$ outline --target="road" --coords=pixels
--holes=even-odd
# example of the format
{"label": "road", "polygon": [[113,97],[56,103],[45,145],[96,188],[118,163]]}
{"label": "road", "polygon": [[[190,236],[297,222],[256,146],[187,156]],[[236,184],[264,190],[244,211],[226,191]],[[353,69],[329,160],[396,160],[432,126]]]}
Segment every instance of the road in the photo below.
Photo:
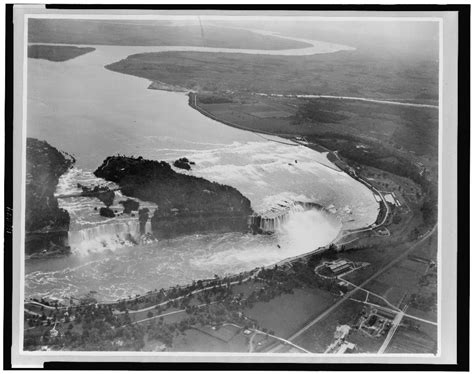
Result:
{"label": "road", "polygon": [[[177,301],[182,299],[188,296],[189,295],[180,296],[176,298],[167,300],[166,301],[136,310],[128,310],[129,314],[133,314],[152,310],[159,306],[163,306],[171,302]],[[60,310],[69,308],[66,306],[59,306],[57,307],[48,305],[35,301],[31,300],[27,300],[25,303],[25,307],[30,304],[41,306],[47,309],[56,309]],[[242,279],[242,280],[230,282],[230,285],[233,285],[246,282],[253,278],[258,276],[260,269],[259,269],[247,277]],[[209,286],[204,288],[192,291],[190,294],[193,295],[200,293],[207,290],[213,289],[216,286]],[[99,302],[103,305],[112,304],[118,304],[119,300],[114,301]],[[156,293],[151,293],[146,295],[134,298],[135,299],[152,296]],[[116,311],[116,314],[122,314],[127,313],[124,311]],[[80,305],[74,305],[70,308],[75,308],[80,307]],[[222,286],[226,288],[227,284],[224,284]],[[125,301],[131,301],[132,299]]]}
{"label": "road", "polygon": [[254,352],[254,348],[253,341],[255,337],[258,334],[254,332],[250,338],[249,343],[249,353],[250,353]]}
{"label": "road", "polygon": [[96,195],[99,195],[109,191],[120,191],[120,188],[116,187],[117,188],[110,188],[106,191],[101,191],[94,193],[87,193],[81,192],[77,193],[65,194],[59,194],[53,196],[56,198],[63,198],[82,197],[88,197],[93,198],[98,196]]}
{"label": "road", "polygon": [[292,95],[274,94],[256,93],[256,95],[261,96],[270,96],[294,98],[313,98],[334,99],[338,100],[359,101],[369,102],[381,104],[396,105],[403,106],[416,107],[420,107],[438,109],[437,105],[426,104],[416,103],[404,102],[389,100],[382,100],[370,98],[356,97],[341,96],[325,95],[314,95],[308,94]]}
{"label": "road", "polygon": [[[399,309],[394,309],[386,307],[381,306],[377,304],[352,298],[349,299],[349,300],[367,305],[383,310],[390,312],[396,313],[400,311]],[[433,325],[433,326],[437,326],[437,323],[432,321],[421,318],[413,315],[407,314],[405,312],[404,317],[415,320],[421,322]]]}
{"label": "road", "polygon": [[[163,302],[158,304],[155,304],[151,306],[136,310],[128,310],[128,313],[131,314],[138,313],[155,309],[156,307],[163,306],[171,302],[177,301],[182,299],[188,296],[189,294],[194,295],[200,293],[204,291],[213,289],[216,286],[211,286],[196,290],[195,290],[191,292],[187,295],[182,296],[172,299]],[[234,281],[229,283],[229,285],[235,285],[237,284],[246,282],[254,277],[258,276],[260,270],[259,269],[256,273],[249,276],[248,277],[238,281]],[[123,314],[126,312],[124,311],[120,311],[122,312],[118,312],[115,314]],[[227,287],[227,284],[223,284],[222,287]]]}
{"label": "road", "polygon": [[[267,333],[257,329],[252,329],[248,329],[256,334],[260,334],[273,338],[291,346],[306,353],[311,353],[311,352],[297,345],[290,341],[280,337]],[[223,326],[230,325],[238,328],[243,329],[243,327],[233,323],[224,323]],[[253,340],[252,337],[251,340]],[[253,347],[254,346],[250,347],[253,348]]]}
{"label": "road", "polygon": [[387,334],[386,338],[381,346],[378,351],[378,354],[383,354],[388,346],[396,331],[400,323],[404,316],[404,313],[408,307],[407,305],[406,305],[403,310],[399,311],[395,318],[394,318],[392,327],[391,328]]}
{"label": "road", "polygon": [[[359,287],[349,291],[343,296],[337,302],[327,309],[317,317],[303,327],[287,339],[288,341],[292,341],[301,335],[321,320],[337,309],[337,308],[354,294],[359,288],[363,287],[376,278],[385,272],[397,263],[433,234],[437,228],[436,224],[429,232],[425,233],[421,239],[394,259],[380,269],[375,273],[360,284]],[[268,352],[276,352],[282,346],[277,346]]]}
{"label": "road", "polygon": [[[131,324],[136,324],[145,322],[162,317],[182,313],[186,311],[186,309],[182,309],[178,310],[157,315],[140,320],[132,322]],[[208,304],[201,304],[196,307],[200,308],[208,305],[212,305],[218,302],[216,301],[215,301]]]}

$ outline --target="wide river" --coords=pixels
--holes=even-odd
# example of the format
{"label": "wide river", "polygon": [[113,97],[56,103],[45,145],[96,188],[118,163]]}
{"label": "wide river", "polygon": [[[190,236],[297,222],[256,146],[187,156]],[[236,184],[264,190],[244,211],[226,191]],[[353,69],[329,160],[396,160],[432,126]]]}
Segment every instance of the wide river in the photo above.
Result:
{"label": "wide river", "polygon": [[[251,200],[253,209],[262,213],[280,203],[291,205],[292,200],[316,202],[328,208],[332,214],[315,211],[293,211],[275,235],[266,236],[237,233],[188,236],[176,239],[130,246],[124,239],[128,233],[136,234],[136,218],[122,216],[112,219],[101,218],[93,208],[102,206],[98,200],[89,198],[60,198],[59,203],[71,214],[70,242],[72,254],[64,258],[26,259],[25,297],[37,296],[57,298],[82,295],[93,290],[105,301],[179,284],[185,284],[197,279],[238,272],[273,263],[288,257],[304,253],[331,242],[342,228],[361,227],[372,223],[377,216],[378,206],[371,191],[339,170],[322,154],[283,139],[236,129],[207,118],[188,106],[188,98],[185,94],[147,89],[150,82],[144,79],[107,70],[104,66],[136,53],[181,50],[292,55],[336,52],[347,47],[311,41],[312,47],[279,51],[257,50],[240,50],[192,47],[151,47],[95,46],[95,51],[65,62],[28,59],[28,81],[27,136],[48,141],[52,146],[75,155],[77,161],[75,167],[61,178],[57,193],[62,194],[77,191],[77,182],[91,184],[102,182],[91,174],[107,156],[118,154],[141,156],[152,159],[170,161],[185,156],[197,163],[190,174],[235,187]],[[114,203],[115,208],[123,197],[119,194]],[[153,208],[153,203],[141,202]]]}

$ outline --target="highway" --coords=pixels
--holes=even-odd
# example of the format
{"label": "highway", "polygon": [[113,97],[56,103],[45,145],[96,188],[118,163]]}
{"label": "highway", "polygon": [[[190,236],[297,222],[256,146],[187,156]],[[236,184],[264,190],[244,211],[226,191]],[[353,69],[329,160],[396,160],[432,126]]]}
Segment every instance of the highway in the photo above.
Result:
{"label": "highway", "polygon": [[393,321],[393,324],[388,333],[384,342],[378,351],[378,354],[383,354],[388,346],[394,335],[400,323],[404,316],[404,313],[408,307],[408,305],[405,305],[404,309],[397,314]]}

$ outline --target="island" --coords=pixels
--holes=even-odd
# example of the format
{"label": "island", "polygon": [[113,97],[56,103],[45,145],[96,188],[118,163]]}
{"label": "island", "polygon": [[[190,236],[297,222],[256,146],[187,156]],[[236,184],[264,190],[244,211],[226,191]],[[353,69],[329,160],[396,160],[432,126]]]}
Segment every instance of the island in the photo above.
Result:
{"label": "island", "polygon": [[195,165],[195,162],[191,161],[185,157],[184,157],[177,160],[173,163],[174,166],[178,168],[187,170],[191,170],[191,165]]}
{"label": "island", "polygon": [[155,203],[159,206],[154,212],[151,221],[153,235],[157,238],[170,238],[182,235],[199,233],[220,232],[244,232],[248,230],[248,219],[253,212],[249,199],[244,196],[235,188],[196,177],[175,172],[168,163],[161,161],[147,160],[140,157],[112,156],[104,160],[103,164],[93,173],[98,177],[117,183],[124,195]]}
{"label": "island", "polygon": [[28,45],[28,58],[43,59],[50,61],[57,62],[61,62],[69,60],[75,58],[84,54],[89,53],[95,51],[95,48],[89,47],[63,46],[57,45],[33,45]]}
{"label": "island", "polygon": [[33,138],[27,138],[26,163],[26,192],[25,215],[25,250],[28,255],[47,253],[64,253],[69,251],[68,240],[68,233],[70,220],[69,213],[58,206],[58,202],[54,195],[60,176],[66,172],[74,163],[75,159],[67,153],[61,152],[46,142]]}
{"label": "island", "polygon": [[115,193],[109,187],[105,186],[95,186],[91,187],[85,186],[79,183],[76,185],[83,190],[81,196],[90,197],[95,197],[101,201],[108,208],[112,205],[115,197]]}

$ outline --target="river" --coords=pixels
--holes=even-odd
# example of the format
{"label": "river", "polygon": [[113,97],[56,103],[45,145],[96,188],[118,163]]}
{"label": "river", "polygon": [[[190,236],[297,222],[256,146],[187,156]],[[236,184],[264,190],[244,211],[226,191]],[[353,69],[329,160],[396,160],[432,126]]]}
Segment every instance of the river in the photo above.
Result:
{"label": "river", "polygon": [[[91,184],[102,182],[91,174],[107,156],[118,154],[141,156],[152,159],[170,161],[186,156],[196,163],[191,172],[175,170],[233,186],[250,199],[254,210],[262,212],[280,203],[289,204],[294,201],[311,201],[329,208],[332,214],[315,210],[307,211],[292,210],[289,217],[275,235],[263,236],[238,233],[187,236],[167,241],[147,242],[132,246],[124,238],[137,230],[136,218],[122,216],[112,219],[101,218],[93,208],[102,206],[98,200],[84,197],[59,199],[59,205],[71,212],[70,240],[72,255],[63,258],[27,259],[25,266],[25,297],[36,296],[58,298],[81,295],[91,290],[97,291],[101,299],[110,300],[208,277],[247,270],[279,261],[285,258],[307,252],[332,241],[341,229],[360,227],[372,223],[377,216],[378,206],[371,191],[339,170],[322,154],[286,140],[232,128],[206,117],[189,107],[185,93],[149,90],[147,80],[107,70],[103,67],[135,53],[184,50],[215,52],[296,55],[334,52],[348,47],[313,42],[311,47],[294,50],[234,50],[218,48],[93,46],[95,51],[64,62],[53,62],[35,59],[28,59],[27,135],[47,141],[57,148],[73,154],[77,160],[75,167],[61,178],[57,193],[62,194],[77,191],[77,183]],[[123,196],[119,195],[112,206],[117,209]],[[152,203],[140,202],[152,208]]]}

